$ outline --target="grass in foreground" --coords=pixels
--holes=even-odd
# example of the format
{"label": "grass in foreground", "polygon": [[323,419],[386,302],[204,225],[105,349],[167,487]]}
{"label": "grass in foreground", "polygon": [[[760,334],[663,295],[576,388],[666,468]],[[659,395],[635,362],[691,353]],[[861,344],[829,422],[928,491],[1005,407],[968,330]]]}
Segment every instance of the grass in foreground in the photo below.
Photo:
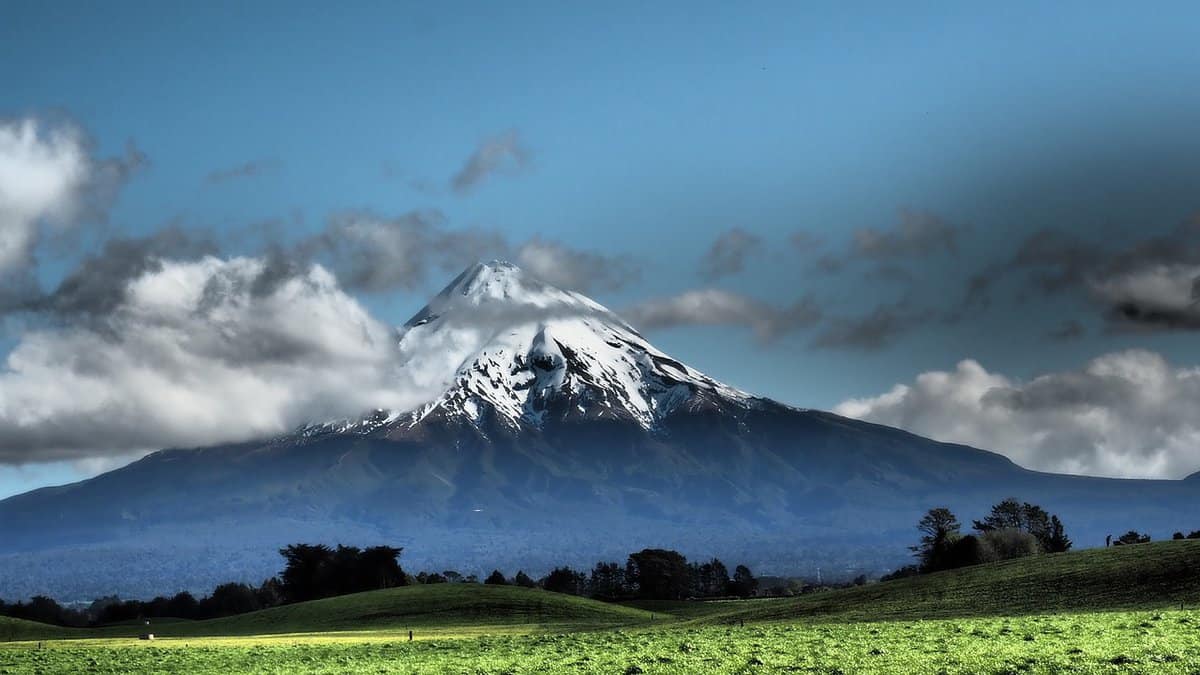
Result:
{"label": "grass in foreground", "polygon": [[636,629],[413,642],[309,641],[270,637],[267,642],[191,642],[181,639],[146,644],[125,640],[49,642],[42,651],[27,645],[0,645],[0,672],[285,673],[473,673],[481,675],[559,672],[592,673],[947,673],[1190,673],[1200,669],[1200,611],[1095,613],[1007,618],[851,623],[776,623],[686,628],[678,625]]}

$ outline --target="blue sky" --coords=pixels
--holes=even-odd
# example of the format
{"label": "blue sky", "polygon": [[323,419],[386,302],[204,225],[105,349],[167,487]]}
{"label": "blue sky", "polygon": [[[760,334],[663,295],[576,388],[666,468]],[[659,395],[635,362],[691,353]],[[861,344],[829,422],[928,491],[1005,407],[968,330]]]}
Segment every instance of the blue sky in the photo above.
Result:
{"label": "blue sky", "polygon": [[[779,308],[811,293],[827,320],[859,318],[904,298],[905,325],[872,347],[816,345],[824,324],[784,332],[766,343],[741,326],[677,324],[646,332],[658,346],[720,379],[797,405],[832,409],[848,399],[876,396],[927,371],[951,372],[965,358],[1017,384],[1041,374],[1082,372],[1088,360],[1134,348],[1148,350],[1178,369],[1196,365],[1193,330],[1114,330],[1091,286],[1074,294],[1030,291],[1027,269],[1002,268],[1028,235],[1049,228],[1118,250],[1176,227],[1198,210],[1200,90],[1192,86],[1200,61],[1194,38],[1200,11],[1185,3],[1157,5],[1154,12],[1094,3],[1020,3],[997,8],[961,4],[825,3],[442,3],[437,5],[356,3],[339,9],[314,3],[9,3],[0,22],[0,117],[67,121],[87,131],[95,157],[119,157],[130,141],[149,161],[122,185],[102,224],[81,223],[80,248],[39,252],[36,277],[50,289],[108,237],[149,235],[170,224],[218,238],[222,255],[258,255],[265,242],[299,242],[325,229],[331,215],[357,209],[389,218],[416,209],[439,210],[446,230],[498,232],[515,246],[536,236],[591,254],[628,260],[641,273],[635,282],[590,290],[599,301],[619,310],[700,288],[718,288]],[[954,230],[952,245],[877,256],[853,254],[856,232],[894,232],[908,208]],[[510,132],[517,137],[528,161],[460,193],[449,182],[481,144]],[[453,275],[438,269],[406,287],[355,294],[378,319],[400,324]],[[700,263],[718,237],[735,227],[757,241],[741,270],[713,279],[701,277]],[[0,495],[88,472],[75,459],[51,466],[0,467]],[[972,275],[991,270],[996,278],[992,301],[951,322]],[[954,439],[954,430],[921,426],[930,415],[872,409],[866,416]],[[1085,331],[1073,339],[1048,339],[1047,333],[1075,320]],[[6,344],[18,345],[29,323],[10,320]],[[1113,474],[1126,464],[1079,464],[1079,471]],[[790,243],[798,231],[822,243],[807,253]],[[820,272],[821,255],[844,260],[841,272]],[[1164,474],[1180,474],[1189,457],[1173,457]],[[985,442],[982,430],[963,440]]]}

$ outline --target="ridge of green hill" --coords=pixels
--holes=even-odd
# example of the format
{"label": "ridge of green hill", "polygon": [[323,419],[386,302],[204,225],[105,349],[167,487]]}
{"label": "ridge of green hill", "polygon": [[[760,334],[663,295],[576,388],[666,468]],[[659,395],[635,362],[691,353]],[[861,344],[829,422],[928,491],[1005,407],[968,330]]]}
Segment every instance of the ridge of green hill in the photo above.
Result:
{"label": "ridge of green hill", "polygon": [[803,596],[793,599],[712,613],[701,621],[754,621],[810,618],[857,621],[1027,615],[1057,612],[1163,608],[1200,605],[1200,541],[1167,541],[1034,556]]}
{"label": "ridge of green hill", "polygon": [[519,587],[472,584],[436,584],[405,587],[360,593],[271,608],[246,614],[170,627],[170,634],[193,636],[212,635],[254,635],[301,632],[401,630],[421,628],[540,625],[578,628],[615,626],[651,621],[650,612],[575,596]]}
{"label": "ridge of green hill", "polygon": [[0,616],[0,642],[8,642],[34,640],[53,639],[67,637],[71,637],[74,631],[71,629],[22,619]]}
{"label": "ridge of green hill", "polygon": [[435,584],[403,587],[353,594],[270,608],[240,615],[200,621],[152,620],[149,627],[137,621],[85,629],[72,629],[0,617],[0,622],[14,622],[14,627],[6,634],[7,623],[0,623],[0,641],[72,638],[133,637],[148,631],[159,637],[225,637],[303,633],[359,632],[392,633],[453,629],[497,628],[564,631],[633,625],[653,621],[654,615],[650,612],[575,596],[519,587],[472,584]]}

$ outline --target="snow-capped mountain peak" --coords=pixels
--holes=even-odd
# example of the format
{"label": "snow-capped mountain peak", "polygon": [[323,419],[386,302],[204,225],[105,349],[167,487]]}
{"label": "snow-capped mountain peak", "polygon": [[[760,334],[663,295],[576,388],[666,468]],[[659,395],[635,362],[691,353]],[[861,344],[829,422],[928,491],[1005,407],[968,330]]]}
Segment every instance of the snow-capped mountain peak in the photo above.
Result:
{"label": "snow-capped mountain peak", "polygon": [[508,426],[540,426],[549,418],[611,418],[631,420],[648,429],[678,407],[723,401],[745,406],[750,396],[717,382],[660,352],[612,311],[581,294],[556,288],[505,261],[471,265],[400,329],[399,348],[403,367],[416,382],[442,394],[406,417],[410,425],[434,413],[477,420],[492,412]]}

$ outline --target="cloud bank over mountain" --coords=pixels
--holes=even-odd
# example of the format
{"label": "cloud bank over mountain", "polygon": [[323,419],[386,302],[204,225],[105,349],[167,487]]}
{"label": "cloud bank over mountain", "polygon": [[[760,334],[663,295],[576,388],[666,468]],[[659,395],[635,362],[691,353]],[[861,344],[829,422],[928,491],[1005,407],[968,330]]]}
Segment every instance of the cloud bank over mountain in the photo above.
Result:
{"label": "cloud bank over mountain", "polygon": [[847,400],[834,408],[838,414],[902,428],[937,440],[957,442],[1001,452],[1023,466],[1039,470],[1101,476],[1181,478],[1200,467],[1200,422],[1194,413],[1200,406],[1200,369],[1174,366],[1157,353],[1144,350],[1130,350],[1105,354],[1090,361],[1082,369],[1048,373],[1024,382],[990,371],[974,360],[962,360],[953,371],[933,371],[920,374],[911,384],[900,384],[878,396]]}
{"label": "cloud bank over mountain", "polygon": [[405,408],[416,404],[422,395],[397,367],[395,330],[377,320],[338,287],[335,277],[318,265],[258,293],[255,286],[267,269],[263,259],[206,257],[193,262],[166,261],[127,282],[121,301],[92,322],[28,331],[9,355],[0,378],[0,463],[20,463],[125,454],[173,446],[193,446],[268,436],[335,415],[354,416],[377,407]]}

